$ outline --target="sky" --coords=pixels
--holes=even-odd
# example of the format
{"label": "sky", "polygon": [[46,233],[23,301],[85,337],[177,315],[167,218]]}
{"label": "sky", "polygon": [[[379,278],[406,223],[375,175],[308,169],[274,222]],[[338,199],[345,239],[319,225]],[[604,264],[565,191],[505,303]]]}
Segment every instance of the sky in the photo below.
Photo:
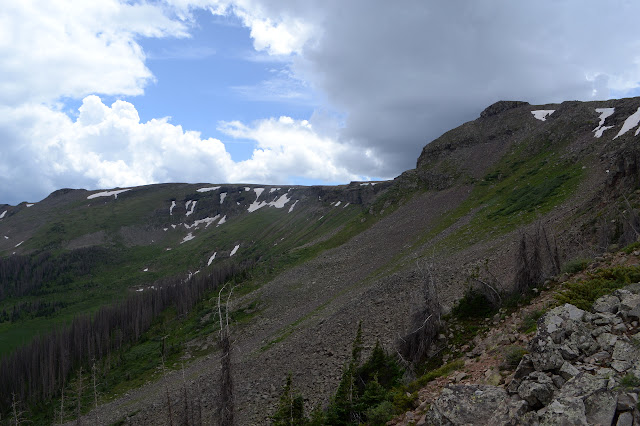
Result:
{"label": "sky", "polygon": [[58,188],[100,189],[169,182],[289,184],[335,184],[358,180],[390,179],[413,167],[423,146],[448,130],[475,118],[487,106],[499,100],[522,100],[537,104],[577,100],[600,100],[640,95],[640,35],[636,23],[640,2],[629,0],[539,0],[533,3],[504,0],[397,1],[353,0],[7,0],[0,5],[0,203],[37,202]]}

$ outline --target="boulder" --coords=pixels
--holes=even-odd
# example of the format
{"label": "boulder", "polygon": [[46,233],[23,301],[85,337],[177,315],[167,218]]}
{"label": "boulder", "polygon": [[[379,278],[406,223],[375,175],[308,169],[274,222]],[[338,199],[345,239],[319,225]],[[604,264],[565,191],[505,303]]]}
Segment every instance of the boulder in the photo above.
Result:
{"label": "boulder", "polygon": [[547,406],[540,418],[540,426],[557,426],[561,425],[566,426],[584,426],[588,425],[585,410],[585,405],[581,398],[577,397],[564,397],[553,401],[549,406]]}
{"label": "boulder", "polygon": [[634,425],[634,421],[633,416],[631,412],[623,412],[625,413],[621,413],[616,424],[616,426],[632,426]]}
{"label": "boulder", "polygon": [[589,424],[598,425],[611,425],[615,416],[617,404],[617,396],[607,390],[599,390],[590,395],[584,400],[586,419]]}
{"label": "boulder", "polygon": [[606,295],[599,298],[594,302],[593,307],[593,312],[604,313],[610,313],[614,314],[617,313],[620,306],[620,299],[613,295]]}
{"label": "boulder", "polygon": [[533,372],[524,380],[518,388],[518,395],[528,403],[533,408],[537,409],[547,405],[551,402],[555,390],[558,390],[553,383],[552,379],[542,372]]}
{"label": "boulder", "polygon": [[522,401],[510,398],[504,389],[495,386],[485,385],[448,385],[432,404],[425,418],[426,424],[433,425],[467,425],[471,424],[512,425],[518,424],[518,419],[526,412],[526,404]]}
{"label": "boulder", "polygon": [[640,351],[633,344],[626,342],[622,340],[617,340],[615,344],[612,356],[614,360],[634,362],[640,358]]}

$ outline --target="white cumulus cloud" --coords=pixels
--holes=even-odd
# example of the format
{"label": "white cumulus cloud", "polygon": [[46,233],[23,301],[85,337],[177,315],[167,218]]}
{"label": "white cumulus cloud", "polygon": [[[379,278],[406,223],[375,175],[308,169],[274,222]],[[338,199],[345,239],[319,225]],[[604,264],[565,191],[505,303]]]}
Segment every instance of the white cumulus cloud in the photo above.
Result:
{"label": "white cumulus cloud", "polygon": [[199,132],[186,130],[164,118],[141,122],[137,111],[132,103],[117,100],[111,106],[105,105],[99,97],[92,95],[85,97],[75,121],[63,113],[42,105],[28,104],[16,108],[0,107],[0,138],[6,141],[0,159],[0,191],[3,195],[3,202],[21,202],[28,193],[31,202],[60,187],[112,188],[163,182],[231,182],[286,183],[298,177],[327,181],[341,181],[358,178],[341,162],[352,149],[316,132],[309,122],[294,120],[288,117],[261,120],[249,126],[238,122],[223,123],[220,128],[232,137],[253,140],[257,145],[250,159],[238,162],[233,160],[221,141],[213,138],[203,139]]}

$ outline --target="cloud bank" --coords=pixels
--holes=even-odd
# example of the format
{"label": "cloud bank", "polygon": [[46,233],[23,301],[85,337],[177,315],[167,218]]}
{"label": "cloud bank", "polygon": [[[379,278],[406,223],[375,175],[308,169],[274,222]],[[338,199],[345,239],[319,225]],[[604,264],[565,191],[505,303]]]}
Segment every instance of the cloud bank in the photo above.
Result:
{"label": "cloud bank", "polygon": [[[170,181],[248,182],[285,183],[297,177],[335,182],[364,177],[392,177],[413,166],[422,146],[447,130],[477,116],[484,107],[500,99],[524,100],[533,103],[601,99],[637,94],[640,83],[640,37],[635,29],[640,3],[616,0],[605,3],[589,0],[518,2],[507,0],[440,2],[409,0],[402,3],[324,0],[205,0],[123,1],[37,0],[13,3],[0,9],[0,57],[8,59],[0,62],[0,183],[1,203],[37,199],[62,186],[111,187]],[[154,78],[138,40],[142,37],[187,37],[195,22],[194,11],[204,9],[216,15],[235,15],[247,29],[256,51],[286,62],[292,79],[315,91],[323,102],[309,120],[293,120],[275,113],[252,123],[233,121],[220,124],[219,129],[230,138],[248,140],[256,145],[250,160],[234,162],[220,139],[204,139],[163,117],[142,123],[133,104],[119,101],[107,106],[96,95],[126,96],[141,95]],[[283,79],[258,86],[234,88],[250,102],[267,98],[286,100],[300,91]],[[83,100],[79,111],[65,111],[65,99]]]}

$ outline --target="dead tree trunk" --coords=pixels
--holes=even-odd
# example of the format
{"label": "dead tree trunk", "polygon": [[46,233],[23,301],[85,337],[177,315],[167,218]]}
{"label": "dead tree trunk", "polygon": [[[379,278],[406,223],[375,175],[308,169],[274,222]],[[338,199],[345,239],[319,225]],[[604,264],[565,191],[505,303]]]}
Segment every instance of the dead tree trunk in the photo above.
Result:
{"label": "dead tree trunk", "polygon": [[218,310],[220,327],[219,336],[219,343],[221,350],[220,396],[219,407],[219,420],[221,426],[230,426],[234,425],[234,397],[232,376],[231,367],[231,349],[229,319],[229,301],[234,288],[230,291],[225,308],[224,317],[222,311],[221,296],[224,286],[220,291],[218,297]]}

